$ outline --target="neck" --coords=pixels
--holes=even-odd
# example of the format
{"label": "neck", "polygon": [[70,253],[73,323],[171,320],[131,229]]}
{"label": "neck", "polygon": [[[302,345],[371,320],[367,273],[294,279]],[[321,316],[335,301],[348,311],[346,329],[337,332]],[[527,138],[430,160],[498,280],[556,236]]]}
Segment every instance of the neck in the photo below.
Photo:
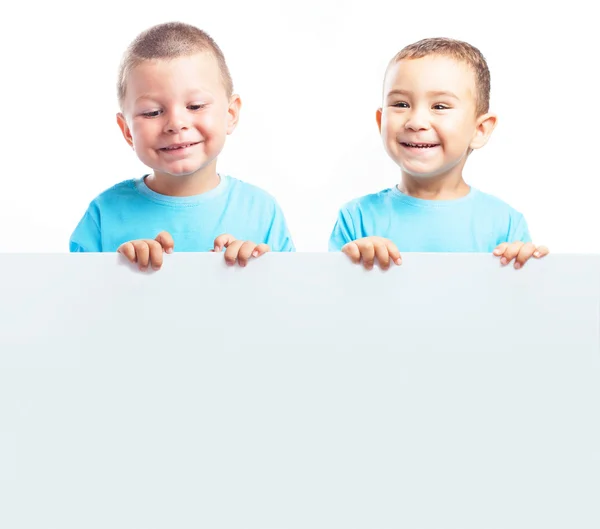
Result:
{"label": "neck", "polygon": [[220,182],[220,178],[216,171],[216,163],[201,169],[189,175],[173,175],[157,172],[156,171],[146,177],[145,182],[148,187],[153,191],[160,194],[177,197],[193,196],[205,193],[217,187]]}
{"label": "neck", "polygon": [[416,178],[403,172],[401,183],[397,185],[398,190],[406,195],[427,200],[450,200],[460,198],[466,196],[470,191],[470,187],[464,180],[461,174],[452,177],[445,175],[440,177]]}
{"label": "neck", "polygon": [[463,181],[457,183],[449,184],[445,182],[417,181],[410,179],[403,178],[402,182],[397,186],[398,190],[406,195],[425,200],[451,200],[464,197],[470,192],[470,186]]}

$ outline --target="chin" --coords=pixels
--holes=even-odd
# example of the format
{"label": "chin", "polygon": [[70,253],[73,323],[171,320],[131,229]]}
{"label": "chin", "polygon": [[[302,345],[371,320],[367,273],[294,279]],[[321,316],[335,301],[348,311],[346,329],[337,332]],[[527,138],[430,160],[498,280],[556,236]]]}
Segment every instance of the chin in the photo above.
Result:
{"label": "chin", "polygon": [[170,169],[166,169],[164,172],[174,177],[187,177],[192,175],[196,173],[204,167],[203,165],[195,165],[193,166],[181,167],[176,169],[172,168]]}

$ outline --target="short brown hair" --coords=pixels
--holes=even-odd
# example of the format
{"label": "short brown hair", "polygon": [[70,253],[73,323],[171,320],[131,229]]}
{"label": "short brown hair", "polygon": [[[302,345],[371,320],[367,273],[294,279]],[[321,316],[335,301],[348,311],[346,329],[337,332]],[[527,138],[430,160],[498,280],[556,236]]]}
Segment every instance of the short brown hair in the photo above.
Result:
{"label": "short brown hair", "polygon": [[428,38],[416,42],[405,47],[399,52],[394,57],[389,63],[388,67],[404,59],[417,59],[432,55],[438,55],[447,56],[466,63],[472,68],[475,74],[477,91],[476,98],[476,111],[478,116],[487,113],[489,109],[490,89],[490,73],[486,60],[480,51],[472,45],[462,41],[446,38]]}
{"label": "short brown hair", "polygon": [[205,32],[194,26],[178,22],[171,22],[153,26],[139,34],[128,47],[123,56],[119,70],[117,89],[119,105],[122,106],[126,91],[127,77],[134,68],[146,60],[159,59],[172,59],[197,53],[207,51],[213,54],[218,63],[226,92],[229,98],[233,92],[233,82],[222,51],[213,39]]}

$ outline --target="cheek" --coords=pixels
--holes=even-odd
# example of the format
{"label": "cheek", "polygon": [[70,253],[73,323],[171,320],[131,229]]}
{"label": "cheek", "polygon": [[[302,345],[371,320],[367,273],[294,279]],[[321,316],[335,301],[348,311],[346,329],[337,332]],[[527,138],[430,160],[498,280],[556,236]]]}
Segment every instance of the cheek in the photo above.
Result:
{"label": "cheek", "polygon": [[133,125],[132,133],[134,142],[134,146],[139,147],[145,146],[149,142],[152,137],[156,137],[156,134],[152,131],[156,128],[155,124],[147,123]]}
{"label": "cheek", "polygon": [[391,117],[387,117],[382,119],[381,128],[381,133],[384,138],[389,141],[395,141],[397,133],[398,127],[397,119],[389,118]]}
{"label": "cheek", "polygon": [[196,119],[196,126],[203,135],[209,136],[217,139],[226,136],[229,124],[228,113],[220,111],[206,113]]}
{"label": "cheek", "polygon": [[207,116],[207,123],[210,128],[216,131],[220,131],[221,129],[225,131],[229,124],[229,116],[227,112],[223,109],[219,109],[219,111],[216,111]]}
{"label": "cheek", "polygon": [[470,137],[475,128],[475,123],[471,122],[471,120],[465,119],[464,116],[457,116],[445,124],[444,129],[448,135],[451,135],[455,137],[459,137],[463,138]]}

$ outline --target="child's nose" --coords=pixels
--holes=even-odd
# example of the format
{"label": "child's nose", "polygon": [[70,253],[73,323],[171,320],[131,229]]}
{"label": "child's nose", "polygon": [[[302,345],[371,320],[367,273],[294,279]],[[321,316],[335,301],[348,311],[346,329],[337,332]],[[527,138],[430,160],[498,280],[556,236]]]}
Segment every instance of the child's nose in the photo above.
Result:
{"label": "child's nose", "polygon": [[407,119],[405,124],[405,128],[416,131],[421,130],[426,130],[430,128],[430,124],[428,114],[424,109],[416,108],[411,111],[407,116]]}
{"label": "child's nose", "polygon": [[177,133],[188,128],[189,128],[189,122],[186,116],[186,112],[175,110],[168,113],[168,118],[165,125],[165,132],[172,133]]}

